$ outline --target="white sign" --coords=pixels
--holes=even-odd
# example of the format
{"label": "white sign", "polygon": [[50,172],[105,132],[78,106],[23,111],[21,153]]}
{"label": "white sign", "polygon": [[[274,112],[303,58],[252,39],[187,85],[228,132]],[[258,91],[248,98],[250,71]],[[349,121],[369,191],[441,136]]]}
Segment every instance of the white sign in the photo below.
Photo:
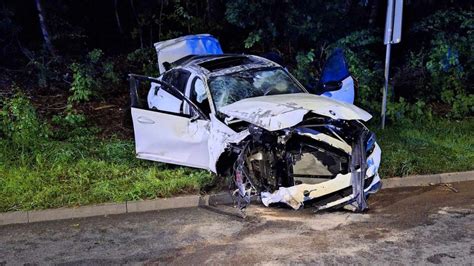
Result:
{"label": "white sign", "polygon": [[403,0],[388,0],[387,13],[385,29],[384,44],[393,43],[391,44],[399,43],[401,40],[402,15],[403,9]]}

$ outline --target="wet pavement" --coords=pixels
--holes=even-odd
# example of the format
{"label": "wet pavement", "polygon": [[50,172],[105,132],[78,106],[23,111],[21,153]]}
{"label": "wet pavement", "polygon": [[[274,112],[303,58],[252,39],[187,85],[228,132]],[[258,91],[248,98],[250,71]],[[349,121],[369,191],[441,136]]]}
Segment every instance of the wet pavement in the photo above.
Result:
{"label": "wet pavement", "polygon": [[239,218],[234,208],[222,206],[215,208],[194,208],[108,216],[20,225],[0,226],[0,265],[33,264],[70,264],[74,265],[109,264],[276,264],[426,264],[474,265],[474,182],[453,183],[454,189],[441,185],[429,187],[386,189],[369,198],[370,209],[367,213],[359,214],[343,211],[315,213],[310,208],[297,211],[284,208],[266,208],[255,203],[248,209],[246,219]]}

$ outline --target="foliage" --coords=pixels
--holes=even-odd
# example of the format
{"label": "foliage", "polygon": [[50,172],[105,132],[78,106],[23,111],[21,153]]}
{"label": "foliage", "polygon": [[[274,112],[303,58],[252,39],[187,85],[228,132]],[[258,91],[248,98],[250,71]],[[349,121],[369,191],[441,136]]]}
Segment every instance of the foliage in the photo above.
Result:
{"label": "foliage", "polygon": [[72,63],[70,67],[73,74],[73,79],[70,90],[72,94],[68,98],[68,102],[64,113],[53,117],[53,122],[59,125],[67,125],[72,128],[84,125],[86,119],[84,114],[74,108],[74,104],[90,101],[93,96],[99,96],[106,89],[119,83],[118,75],[114,69],[114,65],[112,61],[104,59],[104,53],[99,49],[95,49],[88,53],[87,58],[84,63]]}
{"label": "foliage", "polygon": [[251,32],[249,35],[244,41],[244,47],[247,48],[247,49],[252,47],[262,41],[262,35],[263,31],[261,30],[257,30],[259,31]]}
{"label": "foliage", "polygon": [[[316,84],[326,57],[336,47],[343,47],[353,75],[358,81],[356,103],[372,113],[379,112],[383,74],[384,47],[382,41],[385,12],[381,1],[331,1],[317,0],[283,1],[272,0],[198,1],[174,0],[164,1],[115,1],[113,5],[107,2],[87,0],[81,1],[63,1],[53,0],[44,2],[46,25],[49,29],[51,39],[58,52],[58,57],[51,56],[40,49],[43,45],[37,26],[37,17],[29,15],[35,12],[34,5],[26,6],[17,1],[8,1],[0,7],[0,29],[1,61],[7,62],[8,75],[18,72],[27,77],[35,76],[35,87],[51,90],[65,88],[72,75],[71,101],[78,103],[102,96],[112,86],[124,81],[127,74],[133,71],[153,76],[157,75],[156,59],[153,43],[189,34],[211,33],[220,39],[225,52],[265,53],[269,51],[276,51],[284,57],[285,65],[306,85]],[[400,103],[400,96],[411,107],[420,99],[428,106],[448,106],[449,117],[472,116],[474,100],[472,85],[474,78],[473,35],[474,23],[472,5],[469,1],[407,1],[404,22],[403,41],[392,50],[390,102]],[[87,54],[94,47],[101,48]],[[434,108],[432,113],[437,114],[438,110]]]}
{"label": "foliage", "polygon": [[60,57],[56,56],[50,56],[46,50],[41,50],[37,52],[31,51],[23,48],[23,53],[29,60],[26,66],[27,75],[35,76],[37,85],[41,88],[46,88],[57,84],[63,82],[64,66],[64,62]]}
{"label": "foliage", "polygon": [[300,47],[301,40],[305,40],[306,43],[310,43],[312,47],[318,46],[326,42],[335,40],[338,36],[342,36],[348,32],[345,26],[350,25],[351,21],[357,19],[357,16],[350,16],[342,20],[338,19],[348,13],[348,4],[343,1],[335,2],[331,2],[319,0],[313,1],[306,0],[302,1],[277,1],[275,0],[267,1],[236,0],[238,1],[227,1],[225,11],[225,19],[232,25],[244,30],[247,35],[244,35],[243,41],[245,48],[251,48],[256,51],[269,50],[273,48],[277,48],[292,56],[294,50],[309,47]]}
{"label": "foliage", "polygon": [[127,60],[131,68],[131,72],[136,71],[136,73],[140,73],[144,75],[155,77],[158,76],[157,60],[156,51],[152,48],[145,48],[141,49],[138,49],[132,52],[127,55]]}
{"label": "foliage", "polygon": [[3,107],[0,111],[0,136],[3,135],[5,139],[11,141],[12,145],[17,148],[26,149],[30,150],[38,146],[41,141],[47,140],[50,133],[49,127],[37,117],[35,109],[23,93],[17,93],[15,96],[2,102]]}
{"label": "foliage", "polygon": [[68,98],[70,103],[76,103],[88,101],[90,100],[92,96],[97,95],[102,92],[103,92],[104,88],[109,88],[120,81],[117,74],[114,71],[114,66],[112,62],[105,60],[103,52],[99,49],[95,49],[88,53],[86,60],[82,63],[73,63],[70,67],[73,73],[73,80],[71,86],[72,95]]}
{"label": "foliage", "polygon": [[18,95],[4,103],[0,116],[1,133],[7,138],[0,138],[0,194],[2,198],[0,205],[0,212],[18,210],[37,209],[70,206],[107,202],[156,198],[197,191],[202,187],[212,182],[212,177],[208,172],[198,171],[183,167],[174,167],[136,159],[134,156],[133,141],[112,138],[105,140],[97,139],[93,130],[86,128],[78,128],[68,131],[68,135],[51,132],[47,124],[39,120],[29,100],[22,95]]}
{"label": "foliage", "polygon": [[[191,34],[195,32],[208,32],[210,28],[219,28],[219,24],[213,24],[210,18],[205,19],[206,10],[202,10],[202,5],[198,2],[190,1],[172,0],[170,1],[143,1],[137,2],[137,6],[132,8],[132,10],[139,10],[134,15],[136,23],[131,32],[131,39],[139,41],[140,49],[151,47],[154,42],[170,39],[184,35]],[[213,27],[208,27],[210,23]]]}
{"label": "foliage", "polygon": [[408,103],[404,98],[399,98],[398,102],[389,102],[387,106],[387,111],[386,113],[387,117],[393,121],[405,122],[410,121],[416,121],[420,119],[431,121],[433,117],[431,108],[423,101],[419,100],[413,104]]}
{"label": "foliage", "polygon": [[60,129],[69,130],[73,130],[77,128],[79,128],[85,125],[86,120],[86,116],[82,113],[81,112],[74,109],[72,104],[68,103],[64,112],[64,113],[53,116],[52,120],[53,124],[60,128]]}
{"label": "foliage", "polygon": [[315,55],[314,50],[310,50],[310,51],[306,53],[300,52],[297,54],[296,59],[296,67],[293,72],[293,73],[298,80],[304,84],[309,84],[312,76],[311,74],[312,72],[312,68],[314,65]]}
{"label": "foliage", "polygon": [[[468,44],[466,40],[456,42],[451,39],[448,40],[443,37],[437,37],[432,43],[432,48],[426,67],[431,77],[430,84],[433,92],[439,94],[440,100],[452,106],[452,116],[459,117],[474,113],[474,94],[469,93],[469,86],[472,86],[467,79],[465,69],[465,67],[469,67],[474,61],[470,59],[471,62],[462,63],[462,52],[466,52],[472,44]],[[473,56],[466,55],[469,58]],[[468,53],[472,52],[472,48]]]}
{"label": "foliage", "polygon": [[472,55],[474,48],[474,12],[451,9],[439,11],[423,19],[413,27],[413,32],[424,34],[429,34],[433,36],[430,41],[427,48],[419,53],[426,53],[426,62],[424,66],[430,78],[425,81],[429,84],[421,91],[429,96],[436,101],[441,101],[448,104],[452,107],[450,115],[457,118],[474,114],[474,97],[472,83],[474,79],[474,59]]}
{"label": "foliage", "polygon": [[71,90],[72,94],[69,98],[70,102],[78,102],[89,101],[92,95],[93,95],[93,91],[99,87],[98,83],[89,72],[87,68],[83,65],[76,63],[71,64],[71,69],[73,73],[73,81],[71,86]]}
{"label": "foliage", "polygon": [[346,59],[350,69],[351,75],[355,78],[358,85],[357,92],[356,105],[358,105],[365,109],[375,113],[380,110],[381,89],[383,82],[383,66],[381,61],[373,51],[371,46],[382,40],[376,36],[381,36],[380,32],[375,30],[363,30],[361,31],[356,31],[338,40],[330,46],[332,48],[339,47],[344,49]]}

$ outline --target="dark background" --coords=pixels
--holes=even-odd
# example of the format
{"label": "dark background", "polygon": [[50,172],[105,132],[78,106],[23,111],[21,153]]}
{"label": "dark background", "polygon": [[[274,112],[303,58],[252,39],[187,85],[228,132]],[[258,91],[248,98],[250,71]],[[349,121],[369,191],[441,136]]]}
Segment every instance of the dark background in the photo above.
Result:
{"label": "dark background", "polygon": [[[85,89],[95,91],[93,99],[108,96],[108,92],[126,93],[126,74],[132,72],[157,76],[153,43],[187,34],[210,33],[218,38],[225,52],[263,54],[270,52],[278,54],[283,58],[283,62],[297,78],[310,87],[315,85],[326,58],[335,47],[343,47],[351,70],[359,85],[357,102],[368,110],[378,110],[381,89],[383,82],[383,63],[385,56],[385,47],[382,42],[387,2],[383,0],[297,1],[263,1],[239,0],[233,1],[211,0],[204,1],[168,0],[107,0],[101,1],[85,0],[81,1],[63,0],[3,0],[0,5],[1,85],[6,96],[14,84],[22,90],[46,94],[61,91],[67,93],[78,74],[71,65],[75,63],[81,64],[91,78],[100,82]],[[404,7],[402,42],[392,47],[391,99],[397,103],[401,98],[410,104],[421,102],[443,115],[450,114],[456,116],[471,115],[474,101],[472,84],[473,18],[473,1],[405,0]],[[42,6],[45,25],[53,47],[46,47],[38,17],[37,2]],[[112,72],[113,80],[104,76],[103,62],[107,62]],[[88,52],[100,48],[101,54],[97,60],[88,58]],[[409,107],[391,106],[396,109]],[[462,99],[455,99],[459,94]]]}

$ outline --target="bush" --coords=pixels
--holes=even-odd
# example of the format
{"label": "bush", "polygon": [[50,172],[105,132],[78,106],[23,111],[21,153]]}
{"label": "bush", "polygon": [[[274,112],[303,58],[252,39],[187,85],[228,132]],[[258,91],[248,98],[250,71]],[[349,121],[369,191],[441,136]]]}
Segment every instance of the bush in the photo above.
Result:
{"label": "bush", "polygon": [[2,103],[3,107],[0,111],[0,134],[10,141],[17,147],[24,149],[32,149],[38,145],[42,141],[48,138],[51,132],[46,124],[39,120],[35,109],[29,100],[23,93],[17,93],[14,97],[6,100]]}
{"label": "bush", "polygon": [[141,74],[154,77],[158,76],[157,56],[155,50],[152,48],[145,48],[141,49],[138,49],[131,53],[127,54],[127,60],[130,65],[132,72],[137,72]]}
{"label": "bush", "polygon": [[377,36],[381,36],[379,31],[373,30],[362,30],[353,32],[345,37],[340,39],[331,46],[332,49],[339,47],[343,49],[351,74],[354,78],[356,84],[358,84],[355,101],[357,105],[365,109],[374,113],[377,113],[380,109],[381,90],[383,82],[383,65],[380,59],[371,48],[371,46],[381,41]]}
{"label": "bush", "polygon": [[314,50],[310,50],[310,51],[306,53],[300,52],[299,51],[296,57],[296,67],[294,71],[293,72],[295,76],[301,83],[306,85],[310,84],[313,79],[314,79],[312,73],[314,73],[314,69],[313,68],[314,64],[315,56]]}
{"label": "bush", "polygon": [[387,106],[387,110],[386,114],[389,119],[393,121],[408,121],[415,122],[421,119],[425,120],[432,121],[433,118],[431,109],[424,101],[420,100],[413,104],[408,103],[404,98],[400,98],[397,102],[389,102]]}
{"label": "bush", "polygon": [[97,81],[93,76],[90,69],[85,66],[85,65],[77,63],[73,63],[70,67],[73,73],[73,81],[71,85],[71,89],[72,95],[68,97],[69,102],[80,102],[89,101],[92,96],[94,91],[100,86]]}
{"label": "bush", "polygon": [[73,75],[73,80],[71,86],[72,95],[68,98],[70,104],[88,101],[94,96],[98,96],[107,91],[108,88],[118,84],[120,80],[114,68],[113,62],[104,58],[103,52],[99,49],[95,49],[88,53],[86,58],[83,62],[79,63],[78,62],[71,64],[70,68]]}
{"label": "bush", "polygon": [[81,63],[74,62],[70,66],[73,75],[73,79],[70,90],[72,94],[68,98],[68,103],[64,113],[53,117],[53,122],[59,125],[67,125],[71,129],[85,124],[85,115],[79,111],[74,109],[74,104],[90,101],[93,96],[99,96],[112,86],[117,85],[120,81],[117,73],[114,68],[114,63],[109,60],[105,60],[103,52],[99,49],[95,49],[88,53],[85,61]]}
{"label": "bush", "polygon": [[[65,112],[62,114],[56,115],[52,118],[52,122],[56,125],[61,129],[63,129],[66,131],[74,130],[75,129],[85,125],[86,119],[85,115],[79,111],[75,110],[72,106],[72,104],[68,103],[66,107]],[[65,134],[68,132],[64,132]]]}
{"label": "bush", "polygon": [[50,86],[55,86],[62,87],[63,80],[64,70],[67,69],[67,65],[64,61],[64,59],[58,56],[51,56],[46,50],[42,50],[35,52],[25,49],[23,51],[29,61],[26,66],[28,76],[36,77],[36,81],[37,85],[41,88],[46,88]]}
{"label": "bush", "polygon": [[413,27],[413,31],[417,33],[431,35],[430,41],[427,49],[422,50],[426,55],[427,60],[424,66],[429,75],[428,84],[425,88],[423,98],[428,95],[436,101],[444,102],[451,106],[451,116],[457,118],[474,114],[474,95],[472,89],[472,84],[474,77],[474,59],[472,55],[474,39],[474,13],[470,11],[464,11],[451,9],[436,12],[422,20]]}

